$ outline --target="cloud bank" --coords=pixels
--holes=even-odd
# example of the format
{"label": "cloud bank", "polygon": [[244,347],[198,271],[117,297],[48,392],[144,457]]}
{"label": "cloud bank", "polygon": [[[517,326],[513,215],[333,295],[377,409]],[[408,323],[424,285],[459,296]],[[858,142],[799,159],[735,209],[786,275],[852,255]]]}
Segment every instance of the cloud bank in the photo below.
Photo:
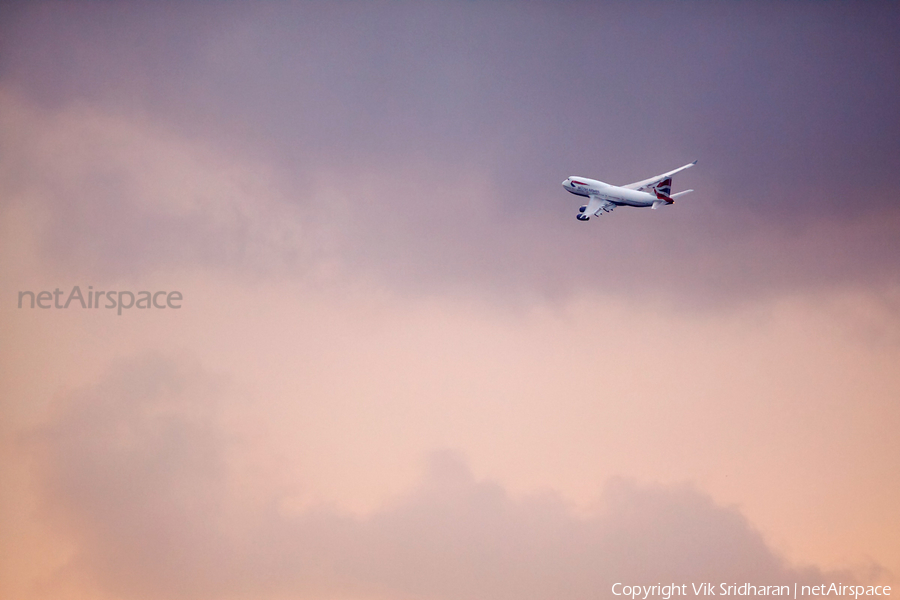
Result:
{"label": "cloud bank", "polygon": [[[0,3],[0,281],[0,408],[1,487],[0,596],[145,598],[603,596],[616,579],[850,577],[797,569],[778,556],[842,566],[870,554],[896,568],[897,464],[900,214],[892,183],[899,169],[900,11],[896,3],[397,3]],[[698,190],[668,211],[622,210],[587,227],[573,220],[578,204],[558,183],[572,173],[623,184],[695,160],[701,161],[674,184]],[[117,317],[97,311],[16,309],[15,291],[77,286],[108,290],[180,289],[185,308]],[[463,449],[464,457],[440,450],[417,479],[413,460],[436,448]],[[168,358],[182,351],[205,366]]]}
{"label": "cloud bank", "polygon": [[748,582],[783,585],[848,575],[791,567],[776,554],[736,508],[717,506],[709,497],[689,486],[641,485],[627,479],[612,479],[591,515],[579,515],[552,491],[516,497],[495,481],[475,478],[461,455],[445,450],[431,454],[426,472],[415,488],[368,514],[354,516],[326,506],[287,509],[276,495],[250,502],[240,489],[246,478],[233,460],[242,432],[224,426],[222,392],[201,369],[159,356],[141,356],[121,363],[99,383],[58,399],[48,424],[30,438],[46,517],[73,542],[76,552],[60,577],[91,581],[98,591],[119,598],[344,598],[525,599],[611,597],[612,583]]}

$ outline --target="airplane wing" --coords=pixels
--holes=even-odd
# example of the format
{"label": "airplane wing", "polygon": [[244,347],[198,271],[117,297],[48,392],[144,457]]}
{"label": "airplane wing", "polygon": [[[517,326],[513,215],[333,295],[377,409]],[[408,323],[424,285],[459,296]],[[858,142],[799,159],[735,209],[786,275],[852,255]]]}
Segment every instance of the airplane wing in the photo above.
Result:
{"label": "airplane wing", "polygon": [[602,203],[601,199],[597,196],[591,195],[587,207],[584,212],[584,215],[589,217],[595,215],[601,207]]}
{"label": "airplane wing", "polygon": [[622,186],[623,188],[641,191],[646,191],[654,187],[659,183],[677,173],[693,166],[698,162],[695,159],[693,162],[671,171],[637,182]]}
{"label": "airplane wing", "polygon": [[596,216],[603,213],[600,211],[608,212],[612,212],[616,205],[614,203],[607,200],[602,200],[598,195],[590,195],[588,204],[581,208],[583,208],[577,216],[578,220],[583,221],[589,220],[591,216]]}

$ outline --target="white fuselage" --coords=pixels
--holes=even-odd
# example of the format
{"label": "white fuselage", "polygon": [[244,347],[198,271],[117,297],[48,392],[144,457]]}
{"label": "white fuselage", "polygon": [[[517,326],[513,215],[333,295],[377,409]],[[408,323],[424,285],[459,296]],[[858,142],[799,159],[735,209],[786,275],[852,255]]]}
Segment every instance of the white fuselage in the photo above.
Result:
{"label": "white fuselage", "polygon": [[659,204],[661,200],[654,195],[646,192],[634,190],[612,185],[596,180],[573,176],[562,182],[562,186],[570,193],[586,197],[595,196],[602,200],[608,201],[618,205],[625,205],[637,207],[652,207],[655,203]]}

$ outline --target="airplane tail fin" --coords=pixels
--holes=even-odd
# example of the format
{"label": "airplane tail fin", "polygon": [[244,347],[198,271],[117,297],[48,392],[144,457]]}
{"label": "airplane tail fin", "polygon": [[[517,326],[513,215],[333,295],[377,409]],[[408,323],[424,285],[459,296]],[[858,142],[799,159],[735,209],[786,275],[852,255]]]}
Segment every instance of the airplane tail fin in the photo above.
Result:
{"label": "airplane tail fin", "polygon": [[672,184],[672,177],[668,177],[655,184],[653,187],[654,190],[659,192],[666,197],[670,197]]}

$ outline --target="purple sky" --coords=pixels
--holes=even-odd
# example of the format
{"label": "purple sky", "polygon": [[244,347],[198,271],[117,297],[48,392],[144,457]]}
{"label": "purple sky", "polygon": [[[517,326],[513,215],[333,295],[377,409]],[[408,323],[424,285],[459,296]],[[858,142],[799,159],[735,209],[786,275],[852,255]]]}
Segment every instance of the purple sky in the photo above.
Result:
{"label": "purple sky", "polygon": [[[488,4],[454,3],[389,3],[177,5],[87,4],[7,9],[0,75],[29,102],[47,108],[82,102],[124,115],[141,115],[190,138],[200,138],[274,168],[289,202],[315,211],[309,183],[321,176],[348,195],[345,211],[318,217],[342,230],[341,256],[398,284],[507,288],[547,295],[578,288],[740,298],[793,287],[896,283],[898,208],[890,175],[900,164],[900,119],[893,100],[900,94],[900,11],[884,3],[720,3]],[[609,225],[569,228],[574,201],[557,184],[572,173],[623,184],[698,159],[700,167],[675,179],[677,186],[701,189],[680,209],[653,219],[630,214]],[[124,201],[111,169],[86,198],[70,197],[78,211]],[[483,177],[492,187],[471,213],[465,172]],[[160,231],[129,230],[130,244],[139,245]],[[160,229],[178,229],[178,223],[159,223]]]}

